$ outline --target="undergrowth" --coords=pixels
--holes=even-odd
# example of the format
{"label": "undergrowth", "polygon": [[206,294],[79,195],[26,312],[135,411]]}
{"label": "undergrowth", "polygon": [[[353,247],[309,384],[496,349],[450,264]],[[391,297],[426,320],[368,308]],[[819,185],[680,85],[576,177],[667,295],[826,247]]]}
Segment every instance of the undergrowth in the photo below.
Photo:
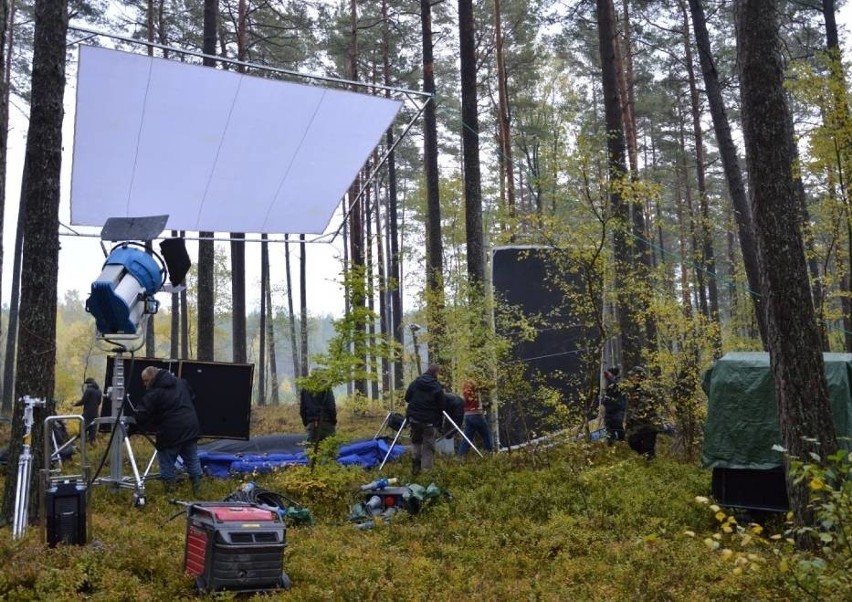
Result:
{"label": "undergrowth", "polygon": [[[694,465],[681,463],[669,455],[667,438],[661,440],[659,458],[648,463],[620,443],[610,448],[603,442],[570,442],[548,448],[517,450],[480,458],[472,453],[463,459],[440,455],[432,472],[411,476],[407,455],[385,467],[382,474],[398,478],[401,483],[436,484],[450,495],[413,516],[403,512],[369,530],[358,530],[349,520],[350,505],[359,500],[358,486],[378,477],[378,472],[336,465],[333,459],[336,443],[373,436],[385,415],[380,408],[360,409],[357,414],[342,411],[337,438],[313,450],[313,466],[291,468],[269,474],[203,481],[202,500],[221,500],[252,479],[262,488],[284,494],[310,509],[314,523],[289,526],[283,565],[292,582],[292,589],[259,594],[216,593],[216,600],[432,600],[436,599],[517,600],[798,600],[804,597],[789,566],[794,554],[767,534],[775,527],[740,525],[721,509],[709,509],[710,473]],[[139,509],[132,506],[130,492],[99,485],[90,488],[90,537],[87,545],[46,548],[42,530],[32,525],[21,541],[12,541],[10,527],[0,530],[0,598],[7,600],[190,600],[212,598],[214,594],[198,594],[193,580],[182,572],[186,523],[183,507],[169,503],[159,481],[148,483],[148,504]],[[256,409],[252,433],[300,431],[294,407]],[[132,439],[142,457],[151,452],[149,443]],[[104,452],[102,439],[89,454],[91,464]],[[189,500],[188,483],[176,495]]]}

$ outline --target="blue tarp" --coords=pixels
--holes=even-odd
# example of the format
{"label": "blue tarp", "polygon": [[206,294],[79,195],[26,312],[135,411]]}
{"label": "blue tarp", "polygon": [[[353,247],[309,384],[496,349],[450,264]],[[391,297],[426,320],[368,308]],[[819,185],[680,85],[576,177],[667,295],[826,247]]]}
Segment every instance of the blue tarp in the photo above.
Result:
{"label": "blue tarp", "polygon": [[[273,470],[296,465],[307,465],[309,461],[305,451],[282,453],[224,453],[199,449],[199,459],[206,475],[223,478],[236,474],[255,474],[271,472]],[[389,443],[382,439],[370,439],[351,443],[340,447],[336,460],[340,464],[346,466],[358,465],[367,468],[379,466],[389,450]],[[389,461],[399,458],[408,448],[396,444],[388,457]]]}

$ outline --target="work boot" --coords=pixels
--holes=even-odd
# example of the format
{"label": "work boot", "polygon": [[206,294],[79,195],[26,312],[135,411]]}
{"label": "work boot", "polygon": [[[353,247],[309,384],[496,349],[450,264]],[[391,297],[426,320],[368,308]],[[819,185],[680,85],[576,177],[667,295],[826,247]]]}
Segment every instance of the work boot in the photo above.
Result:
{"label": "work boot", "polygon": [[413,459],[412,462],[412,475],[416,475],[420,473],[421,471],[421,462],[419,458],[417,459]]}

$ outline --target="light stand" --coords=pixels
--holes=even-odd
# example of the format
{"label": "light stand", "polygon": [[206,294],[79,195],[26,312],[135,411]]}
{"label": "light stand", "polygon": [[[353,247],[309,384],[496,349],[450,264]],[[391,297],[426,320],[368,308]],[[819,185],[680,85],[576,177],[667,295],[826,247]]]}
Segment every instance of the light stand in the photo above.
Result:
{"label": "light stand", "polygon": [[[464,433],[462,429],[452,419],[446,411],[443,411],[443,416],[450,424],[467,442],[476,453],[481,457],[483,457],[482,453]],[[406,417],[400,426],[379,467],[379,472],[383,468],[396,444],[403,430],[409,421]],[[383,429],[389,418],[386,419],[386,423],[381,426]],[[446,435],[445,432],[441,437]]]}
{"label": "light stand", "polygon": [[[156,455],[153,455],[144,473],[140,473],[128,434],[127,425],[131,419],[125,416],[123,411],[125,398],[125,355],[128,350],[123,347],[118,347],[113,362],[112,384],[110,388],[111,416],[95,419],[95,423],[108,423],[112,425],[109,449],[107,453],[110,460],[110,475],[96,479],[95,484],[110,484],[115,489],[128,488],[133,490],[133,505],[141,508],[146,503],[145,492],[145,481],[148,477]],[[123,476],[124,454],[125,450],[134,476]],[[145,342],[143,337],[139,347]],[[145,330],[143,323],[141,331]]]}
{"label": "light stand", "polygon": [[419,325],[415,324],[411,324],[410,327],[415,354],[415,358],[417,367],[417,375],[422,374],[422,369],[420,353],[419,345],[417,337],[417,332],[422,329]]}
{"label": "light stand", "polygon": [[34,422],[33,411],[34,407],[45,407],[45,400],[35,399],[25,395],[22,400],[24,407],[23,421],[24,427],[23,447],[19,458],[16,488],[15,508],[13,528],[13,539],[21,539],[25,532],[28,520],[28,512],[30,492],[30,478],[32,474],[32,460],[31,445],[32,429]]}
{"label": "light stand", "polygon": [[[125,368],[126,354],[140,349],[144,344],[148,316],[157,312],[159,304],[153,295],[160,291],[176,292],[180,288],[167,289],[165,283],[168,274],[173,285],[179,285],[183,280],[190,263],[181,238],[161,244],[166,260],[151,250],[151,241],[160,235],[168,221],[168,215],[107,219],[101,233],[102,241],[123,241],[113,247],[103,264],[100,276],[92,283],[90,296],[86,302],[86,310],[95,317],[99,339],[116,346],[110,391],[111,416],[95,419],[95,423],[108,423],[112,425],[108,454],[110,461],[110,476],[94,479],[95,483],[112,485],[115,489],[130,488],[134,491],[133,500],[135,507],[145,506],[145,480],[149,475],[156,453],[152,457],[144,473],[140,473],[128,436],[127,425],[130,419],[124,416],[124,405],[126,398]],[[125,451],[133,473],[132,477],[122,475]]]}

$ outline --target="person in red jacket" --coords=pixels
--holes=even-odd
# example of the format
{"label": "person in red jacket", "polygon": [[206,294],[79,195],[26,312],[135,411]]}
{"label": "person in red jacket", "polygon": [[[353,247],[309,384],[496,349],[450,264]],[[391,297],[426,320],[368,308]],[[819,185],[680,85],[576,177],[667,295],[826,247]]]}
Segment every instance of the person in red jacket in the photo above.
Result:
{"label": "person in red jacket", "polygon": [[485,450],[493,452],[493,446],[490,426],[484,411],[481,406],[479,391],[474,382],[466,379],[462,387],[462,396],[464,400],[464,434],[467,439],[463,439],[457,452],[459,456],[464,456],[471,447],[467,440],[473,441],[474,437],[479,435]]}

